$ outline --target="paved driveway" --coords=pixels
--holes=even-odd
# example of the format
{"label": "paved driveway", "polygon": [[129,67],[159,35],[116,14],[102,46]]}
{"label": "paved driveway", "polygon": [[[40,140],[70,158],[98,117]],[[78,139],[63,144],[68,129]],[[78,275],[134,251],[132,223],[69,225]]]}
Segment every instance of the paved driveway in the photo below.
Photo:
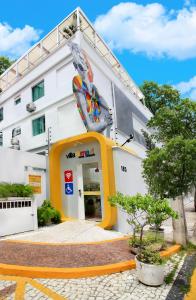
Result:
{"label": "paved driveway", "polygon": [[49,227],[40,228],[38,231],[19,234],[11,236],[8,236],[4,239],[17,240],[25,240],[27,241],[56,243],[61,242],[85,242],[100,241],[112,239],[122,237],[125,235],[116,231],[106,230],[99,227],[96,222],[76,220],[77,221],[67,221],[57,225],[47,226]]}

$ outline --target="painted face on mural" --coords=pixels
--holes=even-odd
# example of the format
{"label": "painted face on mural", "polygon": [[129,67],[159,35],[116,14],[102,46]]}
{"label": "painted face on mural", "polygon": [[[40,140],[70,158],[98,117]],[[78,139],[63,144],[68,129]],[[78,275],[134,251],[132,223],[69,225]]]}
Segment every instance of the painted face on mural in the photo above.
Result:
{"label": "painted face on mural", "polygon": [[80,113],[82,119],[88,131],[92,131],[103,132],[106,128],[106,135],[110,137],[110,130],[113,122],[111,117],[110,110],[106,102],[103,97],[102,98],[93,82],[93,74],[92,70],[87,54],[82,50],[81,50],[77,44],[70,42],[69,45],[72,52],[73,58],[73,64],[78,73],[78,75],[73,78],[73,91],[76,97],[77,101],[77,106]]}

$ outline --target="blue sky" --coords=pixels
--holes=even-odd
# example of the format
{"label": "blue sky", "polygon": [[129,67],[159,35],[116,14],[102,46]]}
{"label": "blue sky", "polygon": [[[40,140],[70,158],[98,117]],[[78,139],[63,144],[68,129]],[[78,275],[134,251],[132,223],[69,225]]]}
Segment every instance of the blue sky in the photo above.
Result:
{"label": "blue sky", "polygon": [[102,0],[83,0],[79,1],[69,0],[27,0],[11,0],[1,2],[0,25],[0,55],[8,55],[11,57],[16,57],[25,51],[40,38],[46,34],[79,5],[82,8],[88,17],[95,25],[97,29],[104,38],[110,45],[116,55],[135,81],[139,85],[145,80],[154,80],[161,84],[166,83],[175,85],[180,89],[184,96],[189,95],[194,101],[196,98],[196,1],[188,0],[153,0],[132,1]]}

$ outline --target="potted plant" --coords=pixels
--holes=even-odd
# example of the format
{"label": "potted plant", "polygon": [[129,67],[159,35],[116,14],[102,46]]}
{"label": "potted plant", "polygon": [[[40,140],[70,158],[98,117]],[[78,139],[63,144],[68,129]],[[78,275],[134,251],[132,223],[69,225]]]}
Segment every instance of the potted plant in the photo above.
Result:
{"label": "potted plant", "polygon": [[[162,223],[170,217],[177,218],[176,212],[172,210],[167,199],[157,199],[153,196],[149,194],[143,195],[138,193],[134,196],[124,195],[118,192],[117,194],[109,198],[111,204],[118,207],[123,210],[128,214],[127,222],[132,227],[133,233],[132,237],[130,239],[129,244],[131,248],[131,251],[134,255],[138,253],[140,249],[144,248],[153,243],[154,245],[154,250],[162,250],[164,239],[159,237],[158,233]],[[154,234],[150,236],[144,236],[144,230],[146,226],[152,226]]]}
{"label": "potted plant", "polygon": [[159,252],[150,249],[150,246],[149,248],[143,249],[139,252],[139,254],[135,257],[136,265],[137,276],[139,281],[147,285],[152,286],[158,286],[162,284],[163,284],[164,278],[164,261],[161,257]]}
{"label": "potted plant", "polygon": [[54,224],[59,224],[61,221],[61,215],[59,211],[58,211],[52,206],[50,201],[45,199],[42,205],[42,206],[37,208],[38,226],[44,226],[49,225],[53,223]]}
{"label": "potted plant", "polygon": [[144,196],[140,194],[139,193],[134,196],[124,195],[121,193],[117,193],[117,194],[109,198],[111,205],[119,207],[121,210],[125,211],[128,215],[127,221],[130,226],[132,227],[133,233],[133,234],[129,242],[130,248],[131,246],[131,251],[135,254],[137,254],[139,248],[141,248],[144,244],[143,236],[144,234],[144,229],[146,225],[149,225],[148,209],[152,201],[152,196],[148,195],[144,195]]}

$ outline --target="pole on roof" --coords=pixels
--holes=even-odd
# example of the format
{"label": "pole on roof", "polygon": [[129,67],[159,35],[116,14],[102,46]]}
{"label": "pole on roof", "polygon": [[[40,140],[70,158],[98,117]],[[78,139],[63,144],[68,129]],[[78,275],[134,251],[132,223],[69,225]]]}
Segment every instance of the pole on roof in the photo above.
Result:
{"label": "pole on roof", "polygon": [[80,30],[80,12],[78,7],[76,11],[77,19],[77,30]]}

